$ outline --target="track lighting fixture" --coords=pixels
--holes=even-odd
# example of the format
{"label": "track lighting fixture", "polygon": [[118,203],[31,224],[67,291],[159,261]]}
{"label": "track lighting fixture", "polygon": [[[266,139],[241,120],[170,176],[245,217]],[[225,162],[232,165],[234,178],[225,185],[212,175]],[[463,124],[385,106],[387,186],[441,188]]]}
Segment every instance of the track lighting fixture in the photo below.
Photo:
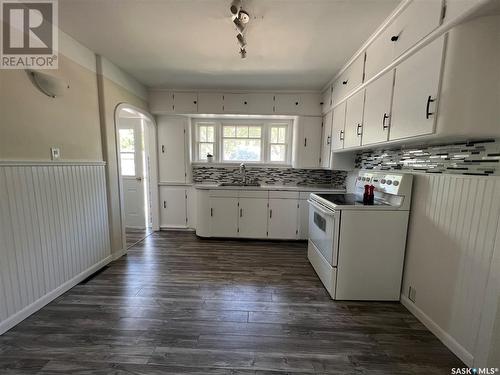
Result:
{"label": "track lighting fixture", "polygon": [[248,12],[242,9],[242,0],[232,0],[230,7],[230,11],[232,15],[232,20],[238,32],[237,36],[237,40],[240,46],[240,54],[241,58],[246,58],[246,47],[247,43],[244,34],[247,25],[250,20],[250,16]]}

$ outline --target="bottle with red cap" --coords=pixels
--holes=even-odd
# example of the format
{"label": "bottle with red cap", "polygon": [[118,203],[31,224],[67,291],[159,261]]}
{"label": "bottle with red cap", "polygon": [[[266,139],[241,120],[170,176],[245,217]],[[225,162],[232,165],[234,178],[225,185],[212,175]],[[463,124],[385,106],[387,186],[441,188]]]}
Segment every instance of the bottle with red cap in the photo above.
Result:
{"label": "bottle with red cap", "polygon": [[375,187],[374,185],[370,185],[369,187],[368,198],[368,203],[369,205],[373,205],[374,203],[374,191]]}
{"label": "bottle with red cap", "polygon": [[370,185],[366,184],[364,187],[363,202],[364,205],[368,205],[369,204],[370,196],[369,198],[370,193],[369,188],[370,190]]}

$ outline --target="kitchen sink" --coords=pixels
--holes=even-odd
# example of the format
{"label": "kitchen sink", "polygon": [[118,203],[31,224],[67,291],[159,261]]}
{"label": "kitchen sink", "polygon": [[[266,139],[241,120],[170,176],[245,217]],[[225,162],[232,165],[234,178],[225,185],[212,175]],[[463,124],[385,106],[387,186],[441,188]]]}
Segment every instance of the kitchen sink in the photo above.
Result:
{"label": "kitchen sink", "polygon": [[250,183],[232,182],[225,182],[218,184],[218,186],[225,187],[259,187],[261,186],[260,183],[254,182]]}

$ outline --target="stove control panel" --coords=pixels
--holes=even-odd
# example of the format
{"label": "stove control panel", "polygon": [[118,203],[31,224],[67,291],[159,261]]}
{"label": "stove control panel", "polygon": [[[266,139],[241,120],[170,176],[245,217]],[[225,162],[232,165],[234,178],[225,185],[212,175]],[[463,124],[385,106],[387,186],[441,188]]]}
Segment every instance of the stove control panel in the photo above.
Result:
{"label": "stove control panel", "polygon": [[405,187],[405,182],[407,179],[411,179],[411,175],[389,173],[379,172],[369,172],[361,171],[357,177],[356,186],[356,190],[364,189],[365,185],[375,185],[375,191],[395,195],[407,195],[402,191]]}

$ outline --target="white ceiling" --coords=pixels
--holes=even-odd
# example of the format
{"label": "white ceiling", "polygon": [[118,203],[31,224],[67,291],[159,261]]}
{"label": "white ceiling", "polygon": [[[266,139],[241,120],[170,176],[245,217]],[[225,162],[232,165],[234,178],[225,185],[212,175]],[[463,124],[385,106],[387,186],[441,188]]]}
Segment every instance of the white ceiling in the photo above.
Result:
{"label": "white ceiling", "polygon": [[398,4],[399,0],[246,0],[243,5],[255,19],[251,20],[247,29],[247,59],[240,59],[235,29],[232,24],[229,11],[230,0],[59,0],[59,24],[63,30],[91,49],[106,57],[149,87],[225,89],[318,89],[324,86]]}

